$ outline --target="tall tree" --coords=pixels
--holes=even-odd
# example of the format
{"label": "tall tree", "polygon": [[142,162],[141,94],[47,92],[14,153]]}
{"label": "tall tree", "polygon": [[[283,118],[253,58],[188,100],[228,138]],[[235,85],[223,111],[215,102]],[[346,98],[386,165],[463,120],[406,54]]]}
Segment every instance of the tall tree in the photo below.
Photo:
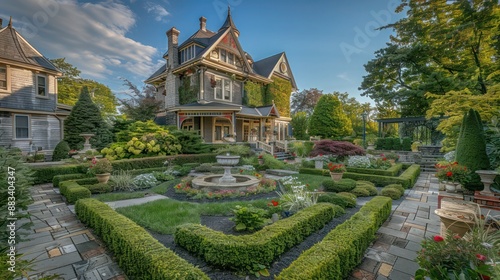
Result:
{"label": "tall tree", "polygon": [[307,112],[298,112],[293,115],[292,114],[292,119],[290,123],[292,127],[293,131],[293,136],[298,140],[308,140],[309,138],[308,133],[307,135],[308,123],[309,116],[305,113]]}
{"label": "tall tree", "polygon": [[76,104],[80,93],[83,87],[86,86],[91,94],[92,99],[99,108],[103,115],[112,115],[116,114],[116,107],[118,104],[116,97],[107,86],[98,82],[88,79],[83,79],[79,76],[81,72],[74,66],[67,62],[66,62],[65,58],[57,58],[49,60],[63,73],[63,77],[59,78],[58,83],[58,102],[64,104],[72,106]]}
{"label": "tall tree", "polygon": [[345,113],[351,122],[354,135],[352,136],[358,136],[362,135],[363,131],[363,114],[366,114],[365,124],[367,129],[366,134],[375,134],[376,132],[375,126],[370,120],[370,111],[371,113],[370,103],[361,103],[353,97],[349,97],[349,93],[344,93],[334,92],[333,94],[338,97],[339,100],[342,104],[343,109]]}
{"label": "tall tree", "polygon": [[311,117],[310,116],[309,134],[313,136],[320,136],[323,138],[340,139],[343,137],[351,135],[352,129],[351,121],[343,111],[342,104],[339,100],[338,97],[332,94],[326,94],[321,96],[315,108]]}
{"label": "tall tree", "polygon": [[127,118],[136,121],[142,121],[153,120],[156,114],[159,110],[161,106],[161,101],[156,99],[156,89],[151,85],[146,85],[141,89],[140,89],[130,81],[128,79],[124,79],[124,85],[128,87],[129,91],[129,99],[121,99],[119,100],[122,106],[121,111],[125,114]]}
{"label": "tall tree", "polygon": [[84,139],[80,134],[85,133],[91,133],[95,135],[90,142],[93,148],[99,149],[99,150],[105,147],[112,142],[113,135],[111,133],[108,126],[104,121],[97,105],[93,103],[87,88],[85,85],[81,91],[80,96],[67,119],[65,120],[64,133],[64,139],[69,145],[71,149],[80,149],[83,147]]}
{"label": "tall tree", "polygon": [[291,110],[293,115],[299,112],[305,112],[309,117],[313,112],[315,107],[320,98],[323,94],[323,91],[315,88],[311,88],[311,89],[299,91],[292,93],[291,102]]}
{"label": "tall tree", "polygon": [[402,116],[423,115],[431,106],[432,98],[426,100],[424,96],[427,92],[437,95],[446,95],[453,91],[469,90],[474,94],[487,94],[488,88],[500,81],[498,58],[500,53],[498,31],[500,19],[500,9],[497,0],[467,0],[454,1],[432,0],[428,1],[416,0],[403,0],[397,12],[407,12],[407,17],[385,27],[394,29],[396,35],[391,37],[391,43],[386,47],[376,52],[376,57],[364,66],[368,74],[364,79],[360,89],[364,91],[363,95],[369,96],[378,103],[392,101],[400,108]]}

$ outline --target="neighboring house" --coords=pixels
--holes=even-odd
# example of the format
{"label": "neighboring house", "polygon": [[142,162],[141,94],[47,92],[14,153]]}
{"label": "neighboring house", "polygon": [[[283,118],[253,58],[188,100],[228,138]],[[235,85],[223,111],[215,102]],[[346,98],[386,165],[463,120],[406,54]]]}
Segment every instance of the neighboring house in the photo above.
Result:
{"label": "neighboring house", "polygon": [[197,131],[207,143],[230,141],[245,142],[285,140],[291,133],[289,126],[290,118],[290,95],[297,87],[287,58],[284,52],[256,61],[243,49],[238,40],[240,33],[234,24],[229,9],[226,20],[217,32],[206,29],[206,18],[200,17],[200,29],[179,45],[178,38],[180,32],[174,27],[167,31],[168,49],[164,56],[166,63],[144,82],[154,85],[157,89],[157,99],[162,102],[162,109],[157,115],[155,121],[160,124],[175,125],[179,128]]}
{"label": "neighboring house", "polygon": [[71,106],[57,104],[57,78],[63,74],[46,58],[25,40],[12,26],[12,18],[6,27],[2,27],[2,21],[0,18],[0,146],[7,147],[17,147],[27,153],[37,150],[52,150],[63,137],[63,119],[70,114]]}

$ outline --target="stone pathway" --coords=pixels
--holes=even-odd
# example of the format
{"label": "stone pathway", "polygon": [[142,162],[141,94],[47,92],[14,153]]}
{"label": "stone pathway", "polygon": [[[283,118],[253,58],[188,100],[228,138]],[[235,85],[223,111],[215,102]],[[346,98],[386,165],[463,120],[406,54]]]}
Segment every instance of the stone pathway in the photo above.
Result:
{"label": "stone pathway", "polygon": [[[34,202],[27,209],[31,217],[27,219],[18,220],[18,232],[25,234],[26,241],[20,242],[16,248],[18,253],[23,254],[22,259],[33,260],[33,271],[27,273],[31,280],[35,280],[44,275],[60,275],[61,279],[113,280],[126,279],[123,273],[113,261],[103,245],[77,218],[63,200],[57,189],[52,187],[52,184],[44,184],[32,187],[31,192]],[[19,226],[32,222],[31,226],[25,229]]]}
{"label": "stone pathway", "polygon": [[383,280],[389,279],[396,280],[411,280],[419,266],[415,260],[417,253],[421,248],[420,244],[423,239],[427,237],[431,237],[440,233],[440,221],[438,216],[433,212],[437,207],[437,198],[439,191],[438,182],[433,173],[422,173],[413,188],[407,191],[405,199],[397,206],[393,208],[393,213],[378,231],[376,239],[372,245],[367,251],[362,263],[353,271],[350,280]]}

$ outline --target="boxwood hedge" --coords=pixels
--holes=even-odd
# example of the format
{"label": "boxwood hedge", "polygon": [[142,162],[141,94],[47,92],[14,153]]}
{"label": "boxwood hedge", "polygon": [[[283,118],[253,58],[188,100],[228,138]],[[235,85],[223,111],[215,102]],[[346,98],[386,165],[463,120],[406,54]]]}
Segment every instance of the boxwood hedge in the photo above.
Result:
{"label": "boxwood hedge", "polygon": [[162,280],[169,279],[192,280],[209,280],[210,278],[199,269],[195,267],[162,245],[145,230],[129,219],[111,209],[107,204],[93,199],[81,199],[76,203],[75,208],[77,214],[80,220],[95,230],[95,233],[100,236],[114,254],[120,266],[129,278],[134,279],[139,279]]}
{"label": "boxwood hedge", "polygon": [[232,235],[227,235],[198,224],[187,224],[179,226],[176,230],[174,238],[175,243],[200,256],[208,263],[225,268],[230,268],[244,271],[257,265],[269,266],[277,257],[287,250],[303,241],[308,236],[317,230],[321,228],[333,218],[337,211],[343,211],[343,208],[327,203],[319,203],[315,205],[304,209],[286,219],[280,220],[272,224],[253,234],[236,236]]}
{"label": "boxwood hedge", "polygon": [[353,215],[349,220],[338,226],[327,234],[323,240],[304,252],[288,267],[283,270],[275,279],[280,280],[293,280],[312,279],[339,280],[346,279],[350,273],[361,261],[366,250],[375,236],[376,232],[381,225],[390,215],[392,202],[389,197],[375,197],[361,208],[359,212]]}

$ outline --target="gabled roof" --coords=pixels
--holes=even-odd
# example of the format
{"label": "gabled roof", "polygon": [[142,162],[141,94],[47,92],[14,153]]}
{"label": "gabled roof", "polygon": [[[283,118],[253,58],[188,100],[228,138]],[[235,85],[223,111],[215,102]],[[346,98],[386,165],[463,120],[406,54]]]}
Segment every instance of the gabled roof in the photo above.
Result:
{"label": "gabled roof", "polygon": [[224,23],[221,28],[220,28],[218,32],[221,32],[223,29],[228,28],[232,28],[237,35],[239,36],[240,32],[239,31],[236,27],[232,19],[230,11],[230,6],[228,6],[228,14]]}
{"label": "gabled roof", "polygon": [[207,29],[205,30],[200,29],[196,32],[185,41],[179,46],[179,50],[191,43],[194,42],[199,44],[203,46],[208,46],[210,42],[210,38],[217,34]]}
{"label": "gabled roof", "polygon": [[254,70],[257,74],[261,75],[267,78],[270,78],[273,70],[281,58],[283,54],[283,52],[263,59],[258,61],[254,62],[253,66]]}
{"label": "gabled roof", "polygon": [[12,18],[8,25],[0,30],[0,58],[6,59],[15,62],[35,67],[41,67],[51,72],[56,72],[56,74],[61,75],[62,73],[46,58],[25,40],[12,26]]}
{"label": "gabled roof", "polygon": [[156,78],[166,71],[166,64],[165,64],[162,66],[154,73],[148,78],[145,81],[145,83],[151,82]]}

